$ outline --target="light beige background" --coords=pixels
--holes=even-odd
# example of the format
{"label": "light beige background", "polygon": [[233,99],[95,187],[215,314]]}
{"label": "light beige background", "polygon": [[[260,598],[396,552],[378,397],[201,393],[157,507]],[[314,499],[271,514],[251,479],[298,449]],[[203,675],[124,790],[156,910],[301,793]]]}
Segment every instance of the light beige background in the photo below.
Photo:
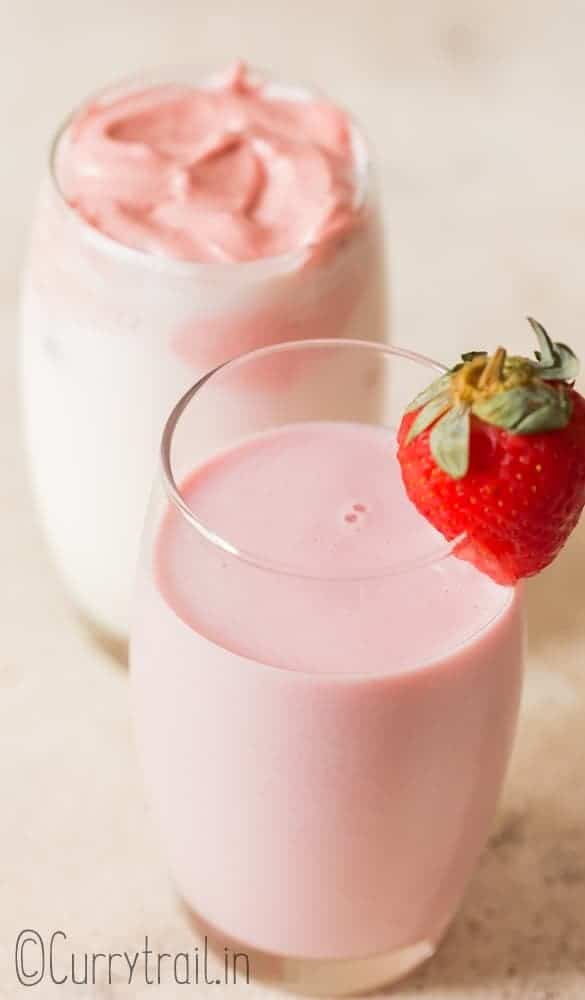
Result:
{"label": "light beige background", "polygon": [[[143,802],[128,729],[127,676],[86,640],[58,587],[32,515],[18,434],[16,364],[17,284],[36,187],[51,130],[81,95],[110,79],[153,65],[173,63],[221,64],[239,55],[289,76],[316,82],[353,108],[374,140],[388,226],[395,340],[449,361],[459,348],[530,344],[524,313],[534,313],[559,337],[585,349],[585,3],[578,0],[233,0],[76,0],[3,0],[0,65],[1,193],[0,314],[2,321],[0,376],[1,547],[0,758],[0,998],[26,995],[13,976],[15,934],[27,925],[45,933],[62,927],[77,950],[110,951],[139,949],[147,932],[154,950],[183,951],[193,943],[172,902],[162,861]],[[530,667],[519,737],[498,823],[453,931],[436,960],[395,994],[401,998],[508,998],[512,1000],[581,1000],[585,995],[585,524],[554,567],[528,587]],[[128,998],[185,996],[189,989],[187,987],[36,987],[30,997]],[[230,995],[236,988],[198,986],[194,996]]]}

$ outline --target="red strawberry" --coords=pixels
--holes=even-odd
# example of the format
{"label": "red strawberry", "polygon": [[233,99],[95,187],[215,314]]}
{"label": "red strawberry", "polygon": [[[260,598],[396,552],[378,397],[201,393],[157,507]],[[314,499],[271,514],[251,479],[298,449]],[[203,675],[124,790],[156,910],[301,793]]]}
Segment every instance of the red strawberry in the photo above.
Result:
{"label": "red strawberry", "polygon": [[508,355],[502,347],[492,356],[477,351],[463,356],[463,361],[416,398],[403,416],[398,436],[398,457],[407,494],[420,512],[449,540],[462,536],[457,553],[503,584],[538,573],[556,557],[578,520],[585,503],[585,399],[571,386],[578,372],[578,361],[566,344],[554,344],[540,324],[529,319],[540,343],[535,361]]}

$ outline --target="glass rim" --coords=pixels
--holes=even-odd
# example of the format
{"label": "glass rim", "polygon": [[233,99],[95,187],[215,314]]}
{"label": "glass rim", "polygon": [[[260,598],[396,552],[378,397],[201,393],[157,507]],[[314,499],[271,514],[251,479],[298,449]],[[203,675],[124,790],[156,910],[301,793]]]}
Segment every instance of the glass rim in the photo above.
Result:
{"label": "glass rim", "polygon": [[423,555],[362,571],[333,575],[310,571],[246,550],[218,533],[208,524],[195,514],[184,497],[174,475],[171,454],[175,431],[183,413],[207,383],[224,370],[229,370],[256,359],[289,351],[350,348],[365,351],[389,358],[394,357],[418,364],[440,375],[448,371],[444,365],[418,353],[397,346],[356,339],[332,338],[290,341],[261,348],[240,354],[208,371],[187,390],[173,408],[165,424],[160,444],[159,458],[164,490],[172,506],[203,538],[220,550],[241,561],[276,575],[333,582],[350,581],[361,581],[403,574],[440,563],[452,554],[465,538],[464,533],[451,540],[441,539],[433,549]]}
{"label": "glass rim", "polygon": [[[298,268],[304,261],[310,245],[298,247],[284,253],[242,261],[202,261],[185,259],[151,252],[126,245],[91,225],[67,200],[57,174],[57,158],[61,142],[79,113],[95,101],[123,88],[137,87],[150,81],[152,86],[166,78],[168,84],[181,82],[177,77],[182,73],[195,73],[198,68],[188,64],[178,64],[157,67],[125,76],[93,90],[77,103],[56,128],[49,143],[48,154],[48,174],[52,190],[67,218],[90,240],[107,252],[119,254],[128,261],[155,271],[166,270],[180,275],[245,273],[252,274],[267,272],[283,273]],[[372,161],[369,143],[360,124],[351,112],[323,94],[335,107],[341,107],[351,126],[352,139],[357,140],[364,163],[356,162],[356,173],[360,182],[356,187],[357,194],[356,211],[358,219],[367,210],[372,186]],[[251,73],[259,74],[270,85],[288,86],[292,91],[318,97],[322,93],[318,88],[306,85],[280,82],[277,77],[250,66]],[[212,81],[219,73],[201,71],[200,82]]]}

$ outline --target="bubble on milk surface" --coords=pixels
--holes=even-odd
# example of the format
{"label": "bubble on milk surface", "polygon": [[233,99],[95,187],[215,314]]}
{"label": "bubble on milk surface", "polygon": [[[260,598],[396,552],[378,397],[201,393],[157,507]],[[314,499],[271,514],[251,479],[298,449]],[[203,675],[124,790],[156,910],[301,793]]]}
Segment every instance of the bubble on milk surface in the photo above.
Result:
{"label": "bubble on milk surface", "polygon": [[349,524],[356,524],[361,520],[363,515],[367,513],[368,509],[366,505],[360,502],[355,502],[352,506],[351,510],[344,514],[344,521]]}

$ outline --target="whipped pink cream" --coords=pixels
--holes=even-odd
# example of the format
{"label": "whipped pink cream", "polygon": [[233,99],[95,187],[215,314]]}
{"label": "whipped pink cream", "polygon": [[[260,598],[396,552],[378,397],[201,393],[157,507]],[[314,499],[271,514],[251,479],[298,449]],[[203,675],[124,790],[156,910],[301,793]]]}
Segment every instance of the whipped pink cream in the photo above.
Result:
{"label": "whipped pink cream", "polygon": [[58,166],[59,181],[67,201],[93,226],[120,243],[143,251],[203,262],[236,262],[281,255],[302,248],[321,248],[353,227],[360,207],[351,124],[348,115],[331,103],[305,95],[291,95],[253,79],[241,63],[227,74],[199,88],[182,85],[166,85],[100,98],[85,107],[72,124]]}

